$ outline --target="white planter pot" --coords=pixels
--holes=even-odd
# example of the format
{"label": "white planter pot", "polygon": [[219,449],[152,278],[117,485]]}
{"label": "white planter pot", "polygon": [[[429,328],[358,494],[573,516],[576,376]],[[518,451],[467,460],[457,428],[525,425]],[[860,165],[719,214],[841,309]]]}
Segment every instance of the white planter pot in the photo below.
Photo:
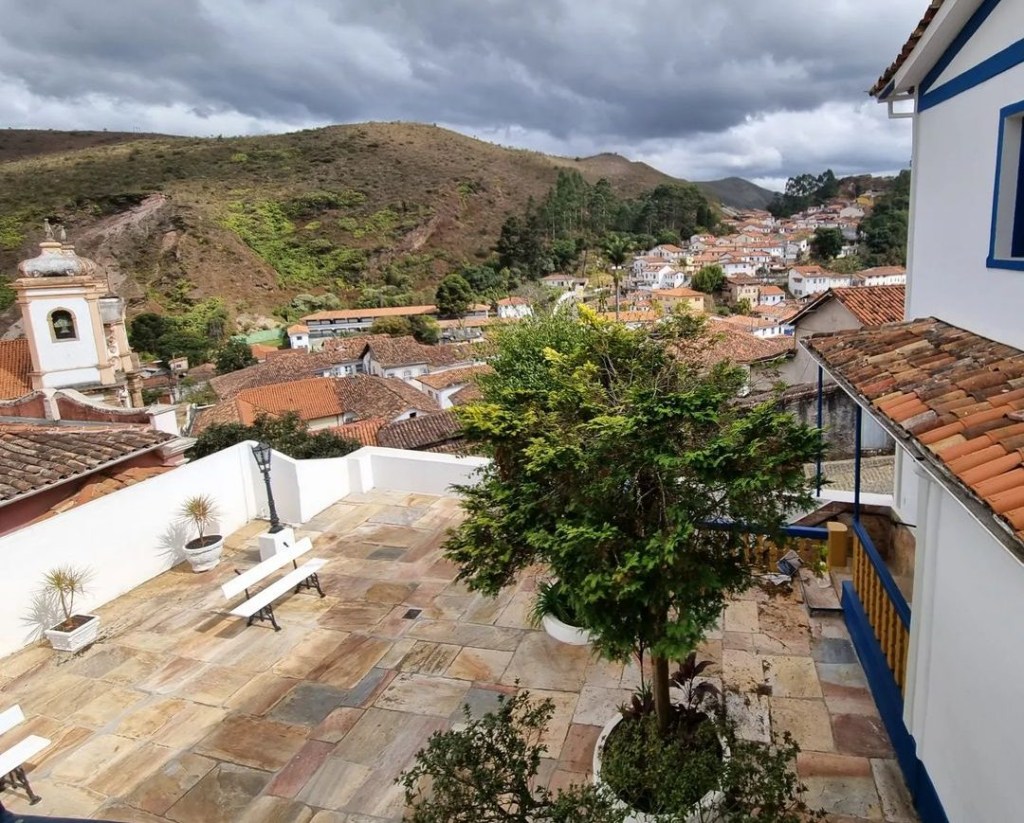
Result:
{"label": "white planter pot", "polygon": [[85,623],[70,631],[63,631],[56,628],[46,630],[44,634],[54,649],[58,651],[75,652],[94,642],[97,638],[100,624],[100,616],[92,615],[74,615],[89,618]]}
{"label": "white planter pot", "polygon": [[[601,763],[605,744],[612,730],[624,719],[621,713],[618,713],[603,726],[596,743],[592,763],[593,782],[597,786],[603,788],[620,808],[630,809],[623,823],[658,823],[662,821],[673,821],[673,823],[712,823],[719,819],[717,812],[724,798],[722,792],[715,790],[710,791],[696,804],[690,812],[681,816],[677,814],[652,814],[634,810],[615,796],[611,789],[601,779]],[[723,758],[728,759],[730,751],[722,739]]]}
{"label": "white planter pot", "polygon": [[223,536],[218,536],[217,540],[211,544],[198,548],[189,548],[187,543],[183,550],[194,572],[202,572],[214,568],[219,562],[222,552],[224,541]]}
{"label": "white planter pot", "polygon": [[588,630],[575,627],[565,623],[550,614],[545,614],[542,619],[542,625],[548,635],[563,643],[571,645],[588,645],[593,638]]}

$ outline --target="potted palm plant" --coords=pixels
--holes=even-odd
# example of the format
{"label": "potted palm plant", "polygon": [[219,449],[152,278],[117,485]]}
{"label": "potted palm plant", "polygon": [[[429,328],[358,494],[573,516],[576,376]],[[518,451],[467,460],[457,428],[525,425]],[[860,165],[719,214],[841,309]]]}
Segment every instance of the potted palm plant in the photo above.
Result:
{"label": "potted palm plant", "polygon": [[183,550],[194,572],[202,572],[214,568],[220,561],[224,540],[223,535],[207,533],[217,524],[218,512],[214,499],[208,495],[196,495],[185,500],[180,510],[181,521],[191,524],[198,535],[184,544]]}
{"label": "potted palm plant", "polygon": [[557,581],[543,581],[538,584],[536,596],[530,616],[531,623],[536,626],[543,627],[547,634],[558,641],[571,645],[588,645],[592,640],[590,632],[580,627],[581,621],[570,592],[564,585]]}
{"label": "potted palm plant", "polygon": [[54,568],[44,576],[44,591],[58,601],[63,618],[60,623],[44,632],[54,650],[74,652],[94,642],[98,634],[100,619],[97,615],[74,613],[74,602],[76,595],[83,595],[90,575],[88,570],[67,565]]}

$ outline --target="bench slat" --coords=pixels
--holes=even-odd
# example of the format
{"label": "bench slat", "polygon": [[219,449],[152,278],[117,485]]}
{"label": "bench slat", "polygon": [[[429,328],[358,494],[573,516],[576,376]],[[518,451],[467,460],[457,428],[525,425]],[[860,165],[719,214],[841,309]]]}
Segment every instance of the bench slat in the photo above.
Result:
{"label": "bench slat", "polygon": [[50,745],[51,740],[35,735],[31,735],[11,748],[0,754],[0,776],[4,776],[22,765],[35,755]]}
{"label": "bench slat", "polygon": [[275,571],[300,557],[312,549],[312,541],[307,537],[299,540],[293,545],[254,566],[232,579],[224,583],[221,587],[225,598],[229,599],[243,593],[248,588],[263,580]]}
{"label": "bench slat", "polygon": [[20,706],[16,704],[0,713],[0,734],[4,734],[26,719]]}
{"label": "bench slat", "polygon": [[295,587],[309,576],[315,573],[327,563],[326,559],[314,558],[258,593],[235,608],[231,610],[230,614],[249,618],[258,611]]}

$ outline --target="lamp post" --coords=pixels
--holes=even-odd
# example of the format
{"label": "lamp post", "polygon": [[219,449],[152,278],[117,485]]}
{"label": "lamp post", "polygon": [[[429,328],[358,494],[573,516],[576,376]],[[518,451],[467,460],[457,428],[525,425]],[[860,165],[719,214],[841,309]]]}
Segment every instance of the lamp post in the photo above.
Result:
{"label": "lamp post", "polygon": [[279,520],[275,505],[270,478],[271,456],[271,446],[265,442],[259,442],[251,448],[257,464],[263,476],[266,487],[270,518],[269,534],[280,532],[284,527]]}

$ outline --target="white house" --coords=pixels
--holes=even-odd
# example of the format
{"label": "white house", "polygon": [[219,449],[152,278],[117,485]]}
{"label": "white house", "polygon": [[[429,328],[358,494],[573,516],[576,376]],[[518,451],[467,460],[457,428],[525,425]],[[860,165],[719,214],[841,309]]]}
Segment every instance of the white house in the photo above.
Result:
{"label": "white house", "polygon": [[526,298],[518,296],[504,298],[497,300],[497,309],[498,317],[502,319],[520,319],[532,316],[533,312],[530,303]]}
{"label": "white house", "polygon": [[1018,0],[947,0],[931,3],[920,25],[871,92],[895,114],[911,119],[913,138],[906,323],[809,338],[802,343],[825,369],[897,442],[897,475],[892,504],[898,528],[912,537],[912,594],[906,599],[880,556],[864,548],[856,554],[857,575],[843,587],[844,614],[922,821],[1008,821],[1021,819],[1020,765],[1024,760],[1024,714],[1020,694],[1024,665],[1024,474],[1023,440],[1024,378],[1024,203],[1024,4]]}
{"label": "white house", "polygon": [[680,260],[685,256],[686,251],[678,246],[671,244],[660,244],[645,253],[645,256],[659,258],[666,261],[673,262]]}
{"label": "white house", "polygon": [[831,288],[843,288],[850,287],[853,283],[852,275],[826,271],[816,264],[808,266],[795,266],[790,269],[788,275],[788,287],[790,292],[794,297],[803,298],[823,293]]}
{"label": "white house", "polygon": [[866,286],[895,285],[906,285],[906,268],[899,266],[884,266],[871,268],[859,271],[854,276],[855,284]]}
{"label": "white house", "polygon": [[287,328],[286,333],[289,339],[289,348],[298,350],[300,349],[309,350],[310,346],[310,342],[309,327],[300,323],[291,325]]}
{"label": "white house", "polygon": [[760,287],[758,301],[760,305],[779,305],[785,300],[785,293],[783,289],[774,285],[765,285]]}

